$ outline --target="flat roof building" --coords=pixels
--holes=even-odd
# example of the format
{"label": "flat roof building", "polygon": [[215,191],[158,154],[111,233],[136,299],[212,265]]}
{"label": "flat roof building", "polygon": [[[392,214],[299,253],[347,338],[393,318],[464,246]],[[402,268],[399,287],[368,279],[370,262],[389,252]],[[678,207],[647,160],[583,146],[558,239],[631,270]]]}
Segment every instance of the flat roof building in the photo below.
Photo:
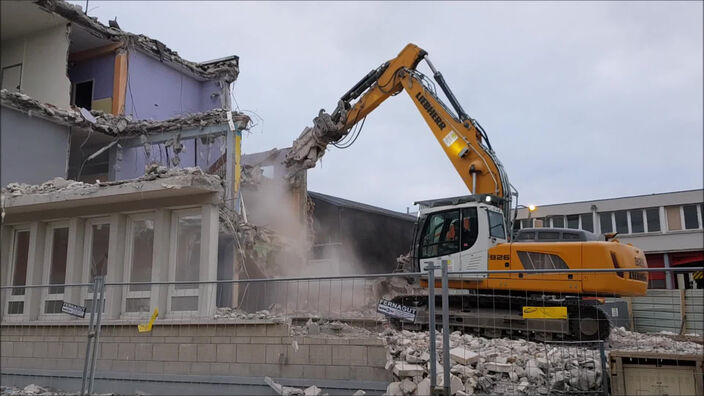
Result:
{"label": "flat roof building", "polygon": [[[704,204],[704,189],[690,190],[575,202],[544,205],[538,206],[532,211],[527,207],[519,207],[515,228],[542,227],[568,228],[585,230],[600,234],[618,232],[617,239],[623,243],[629,243],[640,248],[645,252],[649,268],[666,268],[674,266],[704,266],[704,224],[703,220]],[[680,273],[675,276],[658,273],[650,273],[649,288],[683,288],[702,287],[701,281],[696,280],[692,273]]]}

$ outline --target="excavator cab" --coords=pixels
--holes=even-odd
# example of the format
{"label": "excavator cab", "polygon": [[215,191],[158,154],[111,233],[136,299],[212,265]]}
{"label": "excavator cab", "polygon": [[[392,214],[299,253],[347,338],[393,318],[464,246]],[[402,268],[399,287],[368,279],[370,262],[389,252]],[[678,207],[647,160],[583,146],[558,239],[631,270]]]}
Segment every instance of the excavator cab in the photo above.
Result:
{"label": "excavator cab", "polygon": [[[476,196],[472,195],[447,199],[416,202],[421,208],[417,227],[416,250],[420,269],[423,273],[431,263],[437,267],[444,260],[448,260],[448,271],[487,271],[488,255],[489,249],[498,244],[507,242],[505,222],[501,209],[491,204],[492,200],[497,201],[496,197],[485,195]],[[482,279],[487,277],[487,273],[452,277],[459,279]],[[438,277],[441,270],[436,270]]]}

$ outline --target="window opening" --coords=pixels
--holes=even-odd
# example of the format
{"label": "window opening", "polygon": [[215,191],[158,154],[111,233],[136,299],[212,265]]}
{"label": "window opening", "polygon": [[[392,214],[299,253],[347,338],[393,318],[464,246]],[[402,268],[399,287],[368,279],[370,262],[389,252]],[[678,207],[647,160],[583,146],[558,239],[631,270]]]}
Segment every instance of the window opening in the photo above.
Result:
{"label": "window opening", "polygon": [[67,263],[69,227],[55,227],[51,233],[51,238],[50,259],[48,273],[48,283],[55,286],[48,287],[48,295],[44,303],[44,314],[51,314],[60,313],[63,301],[63,297]]}
{"label": "window opening", "polygon": [[647,224],[647,232],[655,232],[660,231],[660,225],[659,208],[655,207],[656,208],[648,208],[645,210],[646,214]]}
{"label": "window opening", "polygon": [[607,212],[605,213],[601,213],[599,214],[600,224],[600,231],[602,234],[609,233],[613,231],[613,227],[612,223],[611,212]]}
{"label": "window opening", "polygon": [[425,223],[425,227],[421,239],[421,258],[428,258],[451,254],[459,251],[459,242],[456,228],[459,228],[459,217],[460,212],[456,210],[441,212],[432,214]]}
{"label": "window opening", "polygon": [[478,227],[477,208],[462,208],[462,220],[461,243],[461,251],[467,250],[472,247],[475,243],[477,239],[478,235]]}
{"label": "window opening", "polygon": [[627,211],[623,210],[619,211],[614,212],[616,224],[616,229],[618,233],[623,234],[627,234],[629,233],[628,226]]}
{"label": "window opening", "polygon": [[489,222],[490,236],[495,237],[501,239],[506,239],[503,215],[501,213],[487,210]]}
{"label": "window opening", "polygon": [[593,222],[593,218],[591,213],[586,213],[588,214],[582,214],[580,215],[581,221],[581,227],[582,229],[587,231],[594,232]]}
{"label": "window opening", "polygon": [[17,64],[9,66],[3,68],[1,77],[2,81],[1,85],[2,89],[6,89],[11,92],[21,91],[22,65],[23,64]]}
{"label": "window opening", "polygon": [[[153,250],[154,234],[154,223],[153,219],[136,217],[131,219],[130,224],[128,244],[129,269],[129,280],[131,283],[140,282],[150,282],[152,278]],[[124,311],[128,313],[133,312],[150,312],[150,297],[151,285],[129,285],[127,296],[125,303]]]}
{"label": "window opening", "polygon": [[683,205],[682,208],[683,208],[684,220],[685,229],[695,229],[699,228],[698,216],[697,211],[697,205],[692,204],[690,205]]}
{"label": "window opening", "polygon": [[643,209],[639,209],[630,211],[631,223],[631,233],[640,233],[645,232],[645,227],[643,219]]}
{"label": "window opening", "polygon": [[579,229],[579,215],[568,215],[567,218],[567,228],[575,229]]}
{"label": "window opening", "polygon": [[[200,277],[201,229],[201,219],[200,210],[187,210],[179,212],[174,212],[172,223],[171,241],[170,278],[176,281],[198,281]],[[186,284],[173,285],[170,290],[169,310],[173,312],[182,311],[197,311],[199,294],[199,284]]]}
{"label": "window opening", "polygon": [[93,81],[92,80],[88,81],[82,82],[75,84],[74,93],[74,102],[73,104],[77,107],[81,107],[90,110],[92,109],[93,93]]}
{"label": "window opening", "polygon": [[[27,266],[28,262],[29,245],[30,231],[17,231],[15,234],[15,241],[13,250],[14,252],[14,260],[13,279],[12,286],[22,286],[26,285]],[[12,295],[24,295],[26,290],[22,288],[12,289]]]}

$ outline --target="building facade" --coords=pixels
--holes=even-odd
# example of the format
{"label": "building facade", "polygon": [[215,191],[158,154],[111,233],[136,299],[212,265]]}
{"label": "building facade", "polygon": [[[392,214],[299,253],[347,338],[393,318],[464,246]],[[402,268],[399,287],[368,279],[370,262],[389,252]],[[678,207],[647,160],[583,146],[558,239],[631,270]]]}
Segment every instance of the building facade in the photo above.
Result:
{"label": "building facade", "polygon": [[[199,166],[205,169],[219,157],[227,143],[222,135],[194,134],[172,134],[173,140],[153,140],[147,131],[130,134],[124,130],[129,121],[156,122],[179,119],[185,116],[219,110],[231,111],[230,89],[239,72],[239,60],[236,55],[201,63],[188,61],[159,41],[145,36],[124,31],[118,27],[106,26],[85,14],[79,7],[60,0],[40,0],[35,2],[2,2],[2,88],[3,92],[2,121],[2,158],[0,184],[4,186],[11,182],[38,183],[57,177],[90,182],[136,178],[144,174],[145,165],[153,163],[169,166]],[[108,116],[109,131],[91,127],[100,113]],[[21,105],[30,98],[43,107],[39,110]],[[135,136],[143,139],[127,144],[124,140]],[[120,143],[99,151],[117,139]],[[239,135],[229,147],[239,144]],[[224,116],[220,123],[227,127],[227,120]]]}
{"label": "building facade", "polygon": [[[548,227],[581,229],[600,234],[616,232],[618,240],[623,243],[629,243],[642,249],[646,254],[649,268],[665,268],[679,266],[704,266],[704,227],[703,216],[704,189],[691,190],[578,202],[543,205],[537,207],[532,211],[525,207],[519,208],[515,227],[521,228],[536,227]],[[651,273],[649,279],[649,288],[703,288],[702,281],[693,273],[679,273],[675,276],[662,273]]]}

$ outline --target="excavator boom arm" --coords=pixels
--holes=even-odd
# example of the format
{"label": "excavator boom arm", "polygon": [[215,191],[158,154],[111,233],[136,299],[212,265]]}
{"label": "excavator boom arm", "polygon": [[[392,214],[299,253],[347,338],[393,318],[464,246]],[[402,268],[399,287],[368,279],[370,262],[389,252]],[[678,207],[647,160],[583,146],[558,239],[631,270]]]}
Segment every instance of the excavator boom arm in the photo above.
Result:
{"label": "excavator boom arm", "polygon": [[[323,154],[328,144],[335,144],[343,139],[351,129],[388,98],[404,90],[408,93],[468,189],[473,194],[488,194],[498,197],[496,204],[503,208],[508,227],[510,222],[511,191],[506,172],[491,148],[486,135],[476,121],[469,117],[461,107],[441,75],[427,59],[427,52],[413,44],[408,44],[398,55],[370,72],[342,96],[335,110],[330,115],[322,111],[314,120],[314,126],[305,128],[287,156],[286,163],[292,171],[304,168],[311,168]],[[415,69],[423,58],[427,61],[438,83],[456,112],[456,117],[438,97],[428,79]]]}

